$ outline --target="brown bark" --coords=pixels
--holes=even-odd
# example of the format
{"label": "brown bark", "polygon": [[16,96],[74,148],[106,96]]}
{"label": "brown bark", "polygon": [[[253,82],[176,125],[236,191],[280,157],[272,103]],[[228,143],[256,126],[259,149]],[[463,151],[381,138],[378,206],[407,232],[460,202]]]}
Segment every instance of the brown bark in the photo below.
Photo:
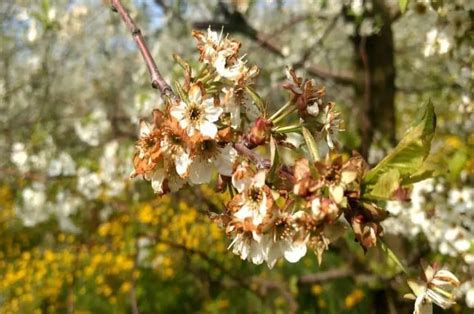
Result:
{"label": "brown bark", "polygon": [[393,145],[395,142],[395,112],[394,101],[396,88],[395,87],[395,79],[394,42],[392,28],[391,29],[392,19],[388,10],[383,0],[373,0],[374,12],[367,16],[382,23],[379,32],[366,36],[362,36],[358,32],[351,38],[354,51],[354,66],[356,81],[354,85],[355,97],[355,103],[359,105],[358,115],[359,125],[359,131],[361,138],[360,152],[364,157],[368,156],[369,150],[376,134],[379,133]]}

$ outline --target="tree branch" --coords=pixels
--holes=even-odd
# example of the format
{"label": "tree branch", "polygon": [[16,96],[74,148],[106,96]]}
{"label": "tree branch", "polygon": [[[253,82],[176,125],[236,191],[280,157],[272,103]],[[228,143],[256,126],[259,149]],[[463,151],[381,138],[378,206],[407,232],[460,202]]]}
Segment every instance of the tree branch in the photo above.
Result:
{"label": "tree branch", "polygon": [[112,5],[115,11],[119,13],[123,21],[131,33],[136,44],[138,48],[141,53],[146,65],[151,78],[152,87],[161,91],[162,96],[170,97],[174,96],[173,92],[171,88],[166,82],[159,71],[147,45],[140,30],[132,19],[123,5],[120,0],[112,0]]}
{"label": "tree branch", "polygon": [[298,280],[298,284],[310,284],[319,283],[340,278],[349,277],[353,275],[354,271],[350,267],[346,266],[344,267],[336,268],[321,272],[301,276]]}

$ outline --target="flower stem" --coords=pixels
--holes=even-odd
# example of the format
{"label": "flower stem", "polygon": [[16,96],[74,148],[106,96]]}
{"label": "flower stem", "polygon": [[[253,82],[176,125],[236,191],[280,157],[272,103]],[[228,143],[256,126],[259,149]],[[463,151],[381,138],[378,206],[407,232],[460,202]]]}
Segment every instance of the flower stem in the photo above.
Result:
{"label": "flower stem", "polygon": [[280,127],[277,127],[271,130],[274,132],[281,133],[289,133],[297,131],[300,131],[301,129],[304,125],[298,124],[296,125],[292,125]]}
{"label": "flower stem", "polygon": [[279,117],[279,115],[280,115],[294,104],[294,102],[290,100],[276,112],[267,120],[272,121],[273,121]]}
{"label": "flower stem", "polygon": [[296,106],[292,106],[284,112],[279,116],[273,120],[273,124],[277,124],[278,123],[290,114],[297,110]]}

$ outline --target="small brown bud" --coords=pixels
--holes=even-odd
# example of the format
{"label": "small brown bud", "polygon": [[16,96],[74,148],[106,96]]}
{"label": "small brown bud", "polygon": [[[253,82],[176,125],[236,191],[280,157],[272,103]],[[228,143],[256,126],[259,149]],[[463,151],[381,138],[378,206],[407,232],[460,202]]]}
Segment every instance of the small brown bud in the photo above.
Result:
{"label": "small brown bud", "polygon": [[267,140],[270,132],[271,124],[266,120],[262,118],[258,118],[255,122],[255,123],[250,132],[249,139],[248,137],[249,143],[253,146],[258,146],[264,144]]}
{"label": "small brown bud", "polygon": [[219,175],[217,180],[215,190],[218,192],[225,192],[227,188],[227,186],[230,181],[230,177]]}

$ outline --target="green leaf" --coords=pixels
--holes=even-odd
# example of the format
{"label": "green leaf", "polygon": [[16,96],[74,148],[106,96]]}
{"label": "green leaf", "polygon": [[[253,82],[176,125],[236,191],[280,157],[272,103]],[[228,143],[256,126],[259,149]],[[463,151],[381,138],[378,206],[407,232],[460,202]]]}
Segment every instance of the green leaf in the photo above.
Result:
{"label": "green leaf", "polygon": [[246,91],[255,103],[257,107],[262,114],[266,112],[266,106],[263,100],[253,88],[249,86],[246,86],[245,89]]}
{"label": "green leaf", "polygon": [[419,118],[407,132],[396,147],[375,167],[367,173],[363,180],[364,189],[368,194],[379,181],[382,176],[393,170],[397,170],[400,176],[402,182],[409,179],[413,179],[411,176],[421,169],[424,162],[430,152],[431,144],[435,129],[436,123],[436,116],[434,112],[434,108],[432,103],[428,102]]}
{"label": "green leaf", "polygon": [[395,191],[399,188],[400,184],[400,172],[396,169],[391,169],[391,170],[381,175],[378,181],[374,186],[369,195],[378,198],[386,199],[390,198]]}
{"label": "green leaf", "polygon": [[311,154],[312,160],[314,161],[318,161],[321,159],[320,158],[316,142],[313,136],[309,130],[305,127],[302,127],[302,133],[308,148]]}
{"label": "green leaf", "polygon": [[274,178],[277,172],[277,170],[280,164],[280,157],[277,144],[276,143],[273,137],[272,135],[270,138],[270,151],[271,167],[268,176],[271,182]]}
{"label": "green leaf", "polygon": [[389,259],[393,261],[406,275],[407,273],[407,271],[401,262],[392,250],[380,239],[379,240],[381,249]]}
{"label": "green leaf", "polygon": [[406,11],[409,1],[410,0],[399,0],[399,4],[400,10],[402,14]]}
{"label": "green leaf", "polygon": [[461,149],[462,150],[458,150],[450,160],[448,164],[450,175],[449,173],[450,180],[454,180],[458,178],[461,172],[465,167],[466,163],[468,160],[468,156],[465,150]]}

